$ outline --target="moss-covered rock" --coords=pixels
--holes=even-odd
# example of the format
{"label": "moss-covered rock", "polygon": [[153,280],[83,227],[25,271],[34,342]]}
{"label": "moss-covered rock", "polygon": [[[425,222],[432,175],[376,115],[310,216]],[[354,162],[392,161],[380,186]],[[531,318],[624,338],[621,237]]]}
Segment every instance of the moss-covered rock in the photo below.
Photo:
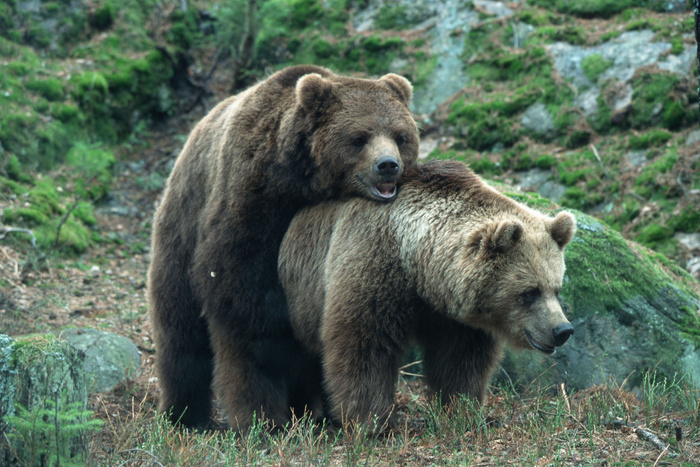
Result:
{"label": "moss-covered rock", "polygon": [[595,384],[627,381],[627,388],[638,388],[646,372],[656,371],[657,377],[692,377],[696,385],[700,380],[700,320],[698,310],[700,305],[697,283],[685,272],[662,256],[626,240],[618,233],[592,217],[576,211],[578,230],[576,236],[566,249],[566,273],[561,299],[575,330],[574,336],[551,358],[531,352],[508,352],[503,366],[511,377],[525,384],[536,380],[538,384],[549,385],[564,382],[574,388],[583,388]]}

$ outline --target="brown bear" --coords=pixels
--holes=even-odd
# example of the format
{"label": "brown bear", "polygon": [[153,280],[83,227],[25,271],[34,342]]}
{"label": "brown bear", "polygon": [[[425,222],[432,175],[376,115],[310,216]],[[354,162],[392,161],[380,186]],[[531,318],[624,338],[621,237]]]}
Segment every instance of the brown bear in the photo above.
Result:
{"label": "brown bear", "polygon": [[362,199],[329,202],[302,210],[293,220],[280,248],[279,274],[287,297],[294,334],[308,351],[322,358],[325,409],[333,422],[369,421],[376,415],[381,423],[391,413],[400,358],[413,341],[423,348],[425,376],[430,387],[447,403],[453,396],[464,395],[482,403],[492,374],[499,364],[504,344],[551,354],[571,336],[573,330],[558,301],[565,269],[563,249],[575,234],[575,218],[565,211],[551,218],[518,203],[491,188],[463,164],[452,161],[433,161],[415,167],[405,173],[401,195],[394,203],[376,206]]}
{"label": "brown bear", "polygon": [[291,417],[290,406],[303,407],[306,379],[299,377],[319,370],[317,360],[305,353],[293,336],[277,271],[279,247],[292,217],[300,208],[329,199],[359,196],[375,202],[395,199],[404,169],[416,162],[418,150],[417,126],[408,108],[413,91],[408,80],[392,73],[375,80],[345,77],[315,66],[296,66],[279,71],[251,88],[220,103],[193,130],[175,164],[153,223],[152,252],[148,286],[149,310],[157,353],[156,368],[162,393],[160,407],[174,421],[189,427],[204,427],[209,421],[213,395],[217,396],[233,429],[246,430],[256,416],[269,418],[275,425],[284,425]]}

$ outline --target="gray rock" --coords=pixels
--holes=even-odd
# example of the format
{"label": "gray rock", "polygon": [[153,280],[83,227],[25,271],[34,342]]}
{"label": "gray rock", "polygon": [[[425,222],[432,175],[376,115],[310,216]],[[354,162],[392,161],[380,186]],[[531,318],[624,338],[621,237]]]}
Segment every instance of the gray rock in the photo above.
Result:
{"label": "gray rock", "polygon": [[539,188],[543,183],[545,183],[552,174],[550,170],[536,168],[520,174],[520,182],[517,186],[518,190],[527,191]]}
{"label": "gray rock", "polygon": [[600,94],[600,90],[596,87],[591,87],[582,93],[578,95],[574,101],[574,106],[581,108],[586,116],[589,117],[597,114],[598,110],[598,98]]}
{"label": "gray rock", "polygon": [[647,164],[647,150],[639,150],[637,151],[633,151],[629,152],[626,156],[628,163],[634,167],[641,167]]}
{"label": "gray rock", "polygon": [[691,250],[694,249],[700,249],[700,233],[685,233],[677,232],[673,237],[680,242],[683,246]]}
{"label": "gray rock", "polygon": [[689,2],[686,0],[667,0],[662,3],[662,5],[665,11],[670,12],[682,12],[689,11]]}
{"label": "gray rock", "polygon": [[575,330],[574,336],[551,357],[531,352],[508,352],[503,367],[510,377],[526,385],[534,381],[539,385],[547,386],[565,382],[570,388],[583,388],[595,384],[627,381],[627,389],[641,388],[645,373],[655,371],[657,379],[690,376],[696,385],[700,385],[700,340],[697,336],[699,298],[690,285],[693,279],[681,271],[671,273],[644,249],[626,241],[621,235],[590,216],[576,212],[578,230],[575,238],[567,247],[565,256],[567,269],[561,299]]}
{"label": "gray rock", "polygon": [[526,128],[538,134],[543,135],[551,134],[554,130],[553,118],[543,103],[535,103],[528,108],[523,114],[521,118],[521,124]]}
{"label": "gray rock", "polygon": [[541,185],[537,191],[539,195],[557,203],[563,198],[566,192],[567,187],[558,183],[551,181],[547,181]]}
{"label": "gray rock", "polygon": [[432,151],[438,148],[439,144],[439,140],[432,138],[426,138],[420,141],[419,155],[419,159],[426,159]]}
{"label": "gray rock", "polygon": [[686,264],[686,268],[691,275],[700,281],[700,257],[695,256],[687,260]]}
{"label": "gray rock", "polygon": [[691,132],[690,132],[687,136],[685,144],[689,146],[697,144],[700,140],[700,130],[695,130]]}
{"label": "gray rock", "polygon": [[135,378],[140,373],[140,353],[135,344],[126,337],[117,334],[86,328],[74,328],[61,331],[59,337],[84,353],[86,371],[88,387],[91,392],[99,392],[108,391],[121,382]]}
{"label": "gray rock", "polygon": [[474,0],[473,2],[474,6],[479,8],[488,14],[498,16],[496,17],[511,16],[514,12],[509,8],[502,2],[495,1],[479,0]]}
{"label": "gray rock", "polygon": [[[594,54],[600,54],[604,60],[611,62],[611,66],[599,76],[601,81],[610,78],[615,78],[623,82],[629,82],[637,68],[658,63],[661,67],[660,56],[671,48],[671,44],[666,42],[651,42],[654,33],[650,30],[625,32],[615,39],[593,47],[585,47],[559,42],[549,45],[548,50],[553,56],[556,69],[562,76],[571,80],[572,84],[581,89],[587,88],[593,85],[584,74],[581,65],[584,58]],[[663,65],[686,74],[690,70],[690,65],[683,69],[686,59],[667,59]]]}
{"label": "gray rock", "polygon": [[464,46],[464,34],[455,34],[455,30],[466,32],[471,25],[479,22],[479,16],[475,11],[465,8],[462,3],[452,0],[442,0],[440,7],[436,7],[436,16],[430,20],[434,22],[430,31],[431,53],[438,58],[435,68],[423,86],[415,90],[412,106],[412,111],[418,114],[430,114],[442,103],[466,86],[469,82],[463,60],[461,56]]}

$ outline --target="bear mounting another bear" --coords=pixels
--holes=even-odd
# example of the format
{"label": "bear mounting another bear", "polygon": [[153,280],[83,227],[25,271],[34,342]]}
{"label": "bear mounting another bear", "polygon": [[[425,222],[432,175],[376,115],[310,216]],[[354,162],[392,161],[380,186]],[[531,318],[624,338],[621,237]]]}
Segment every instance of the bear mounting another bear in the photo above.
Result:
{"label": "bear mounting another bear", "polygon": [[406,171],[401,194],[394,203],[379,205],[360,199],[328,202],[299,211],[286,234],[280,250],[279,273],[287,298],[293,331],[305,350],[322,361],[322,387],[315,397],[324,401],[322,414],[336,423],[376,421],[381,428],[391,415],[400,360],[413,341],[422,348],[424,373],[429,386],[446,402],[461,394],[483,403],[493,371],[499,366],[504,344],[551,354],[573,334],[573,328],[564,315],[558,300],[565,271],[563,248],[574,237],[576,221],[568,211],[551,218],[518,203],[490,187],[463,164],[453,161],[432,161]]}
{"label": "bear mounting another bear", "polygon": [[392,73],[375,80],[344,77],[313,65],[286,68],[245,91],[220,103],[194,128],[176,162],[154,220],[148,288],[149,310],[157,352],[155,364],[161,392],[160,410],[168,414],[170,420],[188,427],[206,427],[211,416],[213,395],[217,396],[233,429],[246,430],[256,417],[264,417],[281,427],[292,418],[290,407],[311,406],[306,397],[319,382],[306,376],[320,373],[318,358],[303,349],[292,335],[285,299],[277,274],[279,246],[292,218],[299,209],[329,199],[364,197],[378,207],[397,196],[405,169],[415,163],[418,153],[418,131],[408,107],[413,92],[409,81]]}

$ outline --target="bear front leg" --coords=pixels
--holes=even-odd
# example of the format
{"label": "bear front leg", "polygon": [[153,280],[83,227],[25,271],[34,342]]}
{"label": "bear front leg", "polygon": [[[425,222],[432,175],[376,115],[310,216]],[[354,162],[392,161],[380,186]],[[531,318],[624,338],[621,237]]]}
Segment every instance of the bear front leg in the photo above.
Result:
{"label": "bear front leg", "polygon": [[378,349],[370,349],[343,338],[335,338],[330,340],[326,348],[326,353],[323,364],[324,368],[324,387],[327,398],[328,414],[334,423],[344,427],[366,422],[372,429],[379,431],[385,428],[393,410],[394,384],[398,370],[396,357],[382,352]]}
{"label": "bear front leg", "polygon": [[428,313],[423,318],[419,327],[419,339],[424,349],[424,371],[429,385],[441,398],[442,404],[447,404],[455,398],[463,395],[472,398],[482,404],[487,396],[488,385],[492,375],[500,362],[503,346],[497,339],[488,332],[456,322],[436,313]]}
{"label": "bear front leg", "polygon": [[357,423],[368,423],[373,430],[380,431],[385,428],[393,410],[395,383],[398,373],[398,357],[401,347],[391,335],[384,332],[387,328],[380,320],[388,315],[373,306],[355,308],[347,302],[330,307],[324,319],[323,332],[323,356],[324,388],[327,400],[327,408],[332,421],[345,427]]}

